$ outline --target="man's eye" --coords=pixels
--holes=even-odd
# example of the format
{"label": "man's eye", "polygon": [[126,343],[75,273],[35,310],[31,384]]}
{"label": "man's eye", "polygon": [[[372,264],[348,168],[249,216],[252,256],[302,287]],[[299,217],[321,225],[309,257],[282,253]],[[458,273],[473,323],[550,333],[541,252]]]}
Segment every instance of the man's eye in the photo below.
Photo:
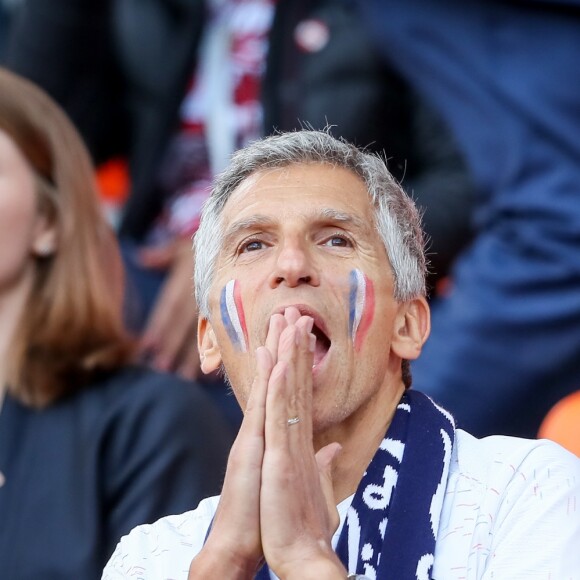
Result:
{"label": "man's eye", "polygon": [[347,247],[351,245],[347,237],[342,235],[334,235],[326,240],[325,245],[335,247]]}
{"label": "man's eye", "polygon": [[240,252],[250,252],[262,249],[263,248],[263,244],[261,241],[257,240],[250,240],[241,245]]}

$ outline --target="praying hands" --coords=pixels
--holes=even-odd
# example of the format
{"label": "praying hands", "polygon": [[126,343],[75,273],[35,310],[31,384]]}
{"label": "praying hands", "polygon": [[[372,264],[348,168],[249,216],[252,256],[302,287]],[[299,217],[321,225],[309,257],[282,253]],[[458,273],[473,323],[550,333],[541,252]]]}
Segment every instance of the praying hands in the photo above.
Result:
{"label": "praying hands", "polygon": [[297,308],[288,307],[283,314],[272,314],[265,345],[256,350],[256,372],[240,431],[231,452],[220,503],[204,548],[192,561],[188,579],[211,577],[228,578],[253,578],[264,563],[280,578],[346,578],[347,573],[332,549],[331,538],[339,523],[332,483],[332,463],[341,446],[331,442],[315,454],[312,439],[312,368],[316,337],[312,334],[313,318],[301,315]]}

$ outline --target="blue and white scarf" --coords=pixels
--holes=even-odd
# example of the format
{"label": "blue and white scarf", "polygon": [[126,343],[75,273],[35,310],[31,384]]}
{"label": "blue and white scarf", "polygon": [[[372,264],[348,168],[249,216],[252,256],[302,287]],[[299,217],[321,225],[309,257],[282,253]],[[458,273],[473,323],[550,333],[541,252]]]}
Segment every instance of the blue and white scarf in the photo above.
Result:
{"label": "blue and white scarf", "polygon": [[[409,390],[403,395],[385,436],[367,469],[355,493],[339,538],[336,553],[349,572],[365,575],[371,580],[430,580],[434,560],[435,544],[446,486],[455,434],[454,420],[450,414],[436,405],[430,398],[420,392]],[[259,580],[269,580],[269,572],[265,565],[255,577]]]}
{"label": "blue and white scarf", "polygon": [[450,414],[437,406],[424,394],[412,390],[406,392],[399,403],[391,424],[356,491],[337,545],[337,554],[350,573],[363,574],[370,579],[417,580],[430,580],[434,559],[435,543],[446,486],[455,434],[454,421]]}

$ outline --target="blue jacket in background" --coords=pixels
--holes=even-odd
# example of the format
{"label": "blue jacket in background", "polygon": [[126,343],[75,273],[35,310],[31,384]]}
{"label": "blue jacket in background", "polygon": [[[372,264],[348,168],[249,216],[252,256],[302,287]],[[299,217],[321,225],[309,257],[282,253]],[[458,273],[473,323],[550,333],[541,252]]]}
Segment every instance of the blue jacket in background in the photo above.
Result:
{"label": "blue jacket in background", "polygon": [[580,2],[418,0],[407,3],[394,0],[359,0],[359,5],[383,55],[434,104],[452,128],[476,180],[478,200],[474,218],[477,239],[460,258],[453,272],[453,289],[449,297],[434,306],[431,337],[413,370],[415,385],[455,413],[461,426],[479,435],[497,432],[534,437],[542,418],[553,403],[580,384]]}

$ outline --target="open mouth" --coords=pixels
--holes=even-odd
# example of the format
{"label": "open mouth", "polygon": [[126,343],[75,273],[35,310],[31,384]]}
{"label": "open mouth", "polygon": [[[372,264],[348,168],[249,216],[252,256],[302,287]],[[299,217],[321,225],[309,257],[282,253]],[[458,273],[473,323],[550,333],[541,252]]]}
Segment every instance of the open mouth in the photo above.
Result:
{"label": "open mouth", "polygon": [[331,346],[331,341],[324,331],[315,323],[313,326],[312,333],[316,338],[316,344],[314,353],[313,368],[318,366],[326,356]]}
{"label": "open mouth", "polygon": [[283,315],[287,307],[292,306],[298,310],[302,316],[311,316],[314,322],[312,332],[316,338],[316,342],[313,360],[313,371],[323,362],[331,347],[332,341],[329,336],[325,321],[312,307],[304,304],[292,304],[294,305],[280,306],[274,312]]}

